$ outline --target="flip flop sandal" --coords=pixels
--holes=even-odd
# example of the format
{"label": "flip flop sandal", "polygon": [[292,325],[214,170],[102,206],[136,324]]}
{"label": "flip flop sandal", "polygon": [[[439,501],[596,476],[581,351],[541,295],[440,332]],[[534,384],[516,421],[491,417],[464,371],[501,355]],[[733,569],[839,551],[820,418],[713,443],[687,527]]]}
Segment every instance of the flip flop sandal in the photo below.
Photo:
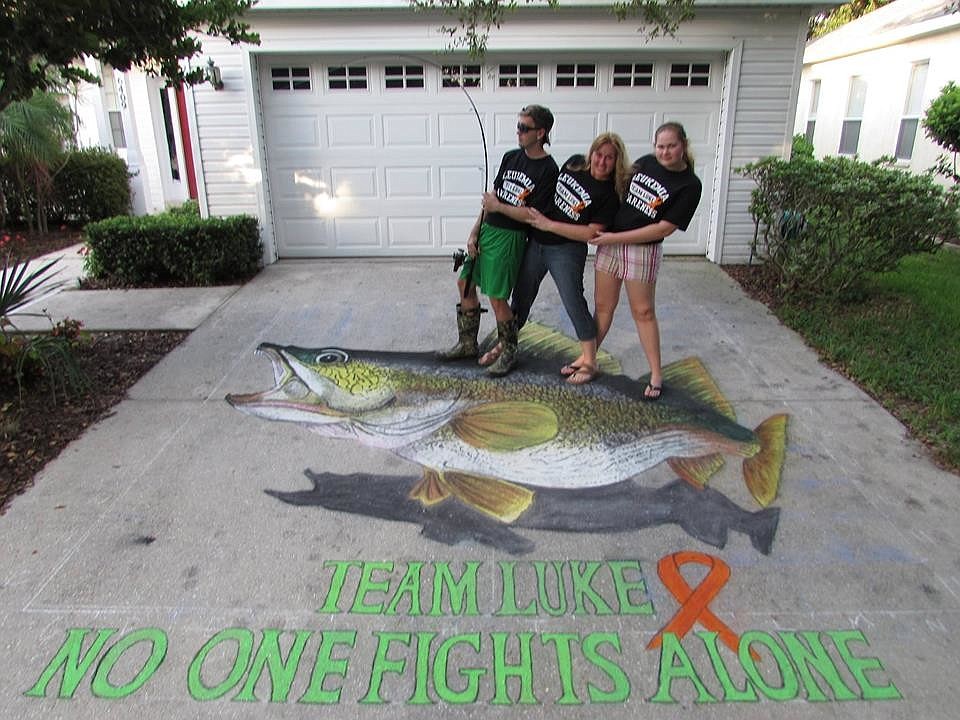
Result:
{"label": "flip flop sandal", "polygon": [[662,385],[658,386],[647,383],[642,395],[642,400],[646,402],[655,402],[659,401],[663,393],[663,389]]}
{"label": "flip flop sandal", "polygon": [[567,377],[567,383],[574,385],[583,385],[591,382],[598,376],[598,369],[587,366],[582,366],[577,368],[575,372]]}
{"label": "flip flop sandal", "polygon": [[565,377],[569,377],[575,374],[581,370],[581,366],[574,364],[569,364],[564,366],[559,370],[560,375]]}

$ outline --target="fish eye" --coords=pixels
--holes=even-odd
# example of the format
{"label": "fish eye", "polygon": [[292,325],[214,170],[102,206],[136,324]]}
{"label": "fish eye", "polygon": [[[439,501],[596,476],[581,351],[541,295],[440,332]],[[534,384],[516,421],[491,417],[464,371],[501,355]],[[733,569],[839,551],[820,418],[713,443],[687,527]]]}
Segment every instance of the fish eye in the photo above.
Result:
{"label": "fish eye", "polygon": [[329,364],[345,362],[348,360],[348,355],[341,350],[333,349],[325,349],[318,353],[314,360],[318,364]]}

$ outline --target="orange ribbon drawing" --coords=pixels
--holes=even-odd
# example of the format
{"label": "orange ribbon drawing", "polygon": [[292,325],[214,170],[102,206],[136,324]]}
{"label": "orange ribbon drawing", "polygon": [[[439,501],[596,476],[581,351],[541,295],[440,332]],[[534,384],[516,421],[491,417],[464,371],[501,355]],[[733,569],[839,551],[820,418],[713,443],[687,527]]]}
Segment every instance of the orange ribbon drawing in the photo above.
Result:
{"label": "orange ribbon drawing", "polygon": [[[661,558],[658,564],[658,574],[664,585],[681,606],[671,619],[648,644],[648,649],[661,647],[663,633],[671,633],[681,639],[698,622],[706,629],[716,633],[722,642],[736,654],[739,649],[739,636],[709,610],[709,603],[716,597],[727,582],[731,574],[729,566],[721,559],[707,554],[693,551],[682,551]],[[679,571],[682,566],[691,563],[705,566],[709,569],[706,576],[693,590]],[[759,661],[759,655],[751,649],[751,658]]]}

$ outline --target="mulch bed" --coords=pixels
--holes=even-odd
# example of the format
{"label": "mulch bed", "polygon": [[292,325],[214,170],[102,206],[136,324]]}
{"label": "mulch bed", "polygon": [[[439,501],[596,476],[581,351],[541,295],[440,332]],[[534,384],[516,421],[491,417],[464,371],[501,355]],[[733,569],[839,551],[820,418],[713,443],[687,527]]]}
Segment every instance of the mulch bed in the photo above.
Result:
{"label": "mulch bed", "polygon": [[28,388],[20,395],[15,383],[0,384],[0,516],[14,495],[24,492],[32,483],[34,475],[59,454],[61,450],[83,433],[86,428],[107,416],[113,406],[123,400],[132,385],[190,333],[182,331],[95,332],[81,344],[77,353],[79,363],[89,384],[89,391],[65,398],[60,392],[54,399],[49,389],[41,383]]}
{"label": "mulch bed", "polygon": [[[128,389],[163,357],[183,341],[189,333],[181,331],[126,331],[91,333],[79,345],[76,353],[78,362],[89,384],[87,391],[67,397],[60,393],[53,399],[49,388],[41,380],[19,392],[15,382],[0,377],[0,516],[14,496],[25,491],[32,484],[34,475],[90,426],[108,415],[112,408],[125,397]],[[9,236],[4,246],[21,258],[28,259],[64,249],[81,241],[79,232],[64,229],[45,234],[0,231],[0,241]]]}

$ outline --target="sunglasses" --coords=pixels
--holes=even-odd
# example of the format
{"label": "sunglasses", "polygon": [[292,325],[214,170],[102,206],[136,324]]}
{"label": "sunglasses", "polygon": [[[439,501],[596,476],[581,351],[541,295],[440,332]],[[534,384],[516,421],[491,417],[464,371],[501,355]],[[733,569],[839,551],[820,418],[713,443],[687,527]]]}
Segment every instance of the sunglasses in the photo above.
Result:
{"label": "sunglasses", "polygon": [[518,123],[516,127],[519,133],[526,133],[532,131],[538,130],[539,128],[528,126],[522,123]]}

